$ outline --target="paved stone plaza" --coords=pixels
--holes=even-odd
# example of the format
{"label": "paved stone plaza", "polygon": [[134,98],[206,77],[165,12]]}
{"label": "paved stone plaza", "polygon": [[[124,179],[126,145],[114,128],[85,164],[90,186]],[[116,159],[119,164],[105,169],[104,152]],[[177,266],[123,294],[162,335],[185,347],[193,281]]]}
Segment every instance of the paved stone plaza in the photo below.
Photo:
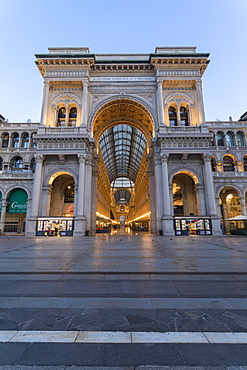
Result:
{"label": "paved stone plaza", "polygon": [[163,237],[149,234],[131,235],[93,235],[85,238],[53,237],[29,238],[13,236],[0,236],[0,370],[49,369],[139,369],[197,369],[244,369],[247,361],[247,238],[230,236],[214,237],[206,236]]}

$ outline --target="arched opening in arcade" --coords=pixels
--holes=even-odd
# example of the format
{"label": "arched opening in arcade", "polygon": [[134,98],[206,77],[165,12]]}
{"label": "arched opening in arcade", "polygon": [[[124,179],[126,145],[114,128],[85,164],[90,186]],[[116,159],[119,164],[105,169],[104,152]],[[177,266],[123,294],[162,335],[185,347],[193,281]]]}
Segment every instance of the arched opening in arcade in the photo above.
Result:
{"label": "arched opening in arcade", "polygon": [[176,235],[210,235],[212,232],[211,219],[206,217],[205,204],[205,200],[203,197],[203,192],[200,186],[199,181],[196,175],[189,171],[180,171],[174,175],[172,182],[172,197],[174,216],[174,226]]}
{"label": "arched opening in arcade", "polygon": [[151,115],[147,108],[141,104],[128,99],[121,99],[111,101],[103,106],[97,113],[94,120],[93,131],[96,144],[98,158],[97,189],[95,201],[96,215],[96,233],[137,232],[150,231],[151,225],[150,196],[155,196],[150,194],[148,153],[150,153],[150,145],[154,130],[154,123]]}
{"label": "arched opening in arcade", "polygon": [[74,211],[75,197],[75,182],[73,177],[70,173],[63,171],[55,172],[49,179],[48,184],[49,185],[43,188],[43,202],[44,208],[42,211],[43,217],[39,217],[37,221],[37,235],[58,236],[69,236],[73,235],[74,223],[74,217],[75,209]]}
{"label": "arched opening in arcade", "polygon": [[224,232],[227,234],[232,233],[230,234],[235,234],[238,229],[247,229],[247,225],[246,220],[233,220],[238,216],[246,215],[246,201],[245,197],[241,197],[240,191],[233,187],[224,187],[220,193],[220,203],[222,222],[224,226]]}

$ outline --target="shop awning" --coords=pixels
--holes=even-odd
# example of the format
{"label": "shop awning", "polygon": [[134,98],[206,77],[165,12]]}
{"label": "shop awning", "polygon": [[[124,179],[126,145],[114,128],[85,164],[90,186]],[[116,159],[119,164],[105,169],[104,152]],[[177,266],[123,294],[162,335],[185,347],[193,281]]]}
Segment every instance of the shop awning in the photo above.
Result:
{"label": "shop awning", "polygon": [[27,209],[27,205],[28,197],[26,191],[22,189],[17,189],[13,190],[11,194],[10,194],[8,210],[8,213],[26,213]]}

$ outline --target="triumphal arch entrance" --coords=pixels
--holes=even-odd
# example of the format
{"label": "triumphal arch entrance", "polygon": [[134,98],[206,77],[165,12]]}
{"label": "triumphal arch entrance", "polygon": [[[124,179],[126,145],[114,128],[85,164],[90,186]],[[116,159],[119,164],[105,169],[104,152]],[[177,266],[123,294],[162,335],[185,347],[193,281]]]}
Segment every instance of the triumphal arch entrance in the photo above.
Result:
{"label": "triumphal arch entrance", "polygon": [[199,235],[220,234],[220,220],[215,199],[211,168],[211,153],[210,148],[212,137],[205,122],[202,88],[202,77],[208,63],[208,54],[197,53],[195,48],[157,48],[153,54],[109,55],[91,54],[88,48],[49,48],[49,54],[36,54],[36,63],[44,82],[41,121],[33,138],[36,147],[34,179],[26,219],[26,235],[66,235],[83,236],[95,233],[136,232],[148,231],[162,235],[185,235],[192,233]]}

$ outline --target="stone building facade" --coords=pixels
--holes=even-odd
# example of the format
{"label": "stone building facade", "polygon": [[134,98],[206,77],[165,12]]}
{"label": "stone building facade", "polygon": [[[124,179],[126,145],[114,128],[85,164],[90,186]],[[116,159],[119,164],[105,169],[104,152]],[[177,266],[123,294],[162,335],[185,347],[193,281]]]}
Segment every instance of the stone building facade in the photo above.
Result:
{"label": "stone building facade", "polygon": [[148,231],[162,235],[212,234],[222,235],[222,224],[228,233],[230,225],[226,220],[239,214],[246,215],[247,168],[247,153],[246,138],[247,118],[245,113],[237,122],[205,122],[202,88],[202,76],[209,63],[209,54],[199,53],[192,47],[157,47],[154,54],[121,54],[115,55],[91,54],[88,48],[49,48],[49,54],[36,55],[36,63],[44,81],[41,123],[9,123],[0,115],[0,209],[1,213],[0,228],[2,233],[14,232],[23,233],[28,236],[41,235],[67,235],[82,236],[97,232]]}

